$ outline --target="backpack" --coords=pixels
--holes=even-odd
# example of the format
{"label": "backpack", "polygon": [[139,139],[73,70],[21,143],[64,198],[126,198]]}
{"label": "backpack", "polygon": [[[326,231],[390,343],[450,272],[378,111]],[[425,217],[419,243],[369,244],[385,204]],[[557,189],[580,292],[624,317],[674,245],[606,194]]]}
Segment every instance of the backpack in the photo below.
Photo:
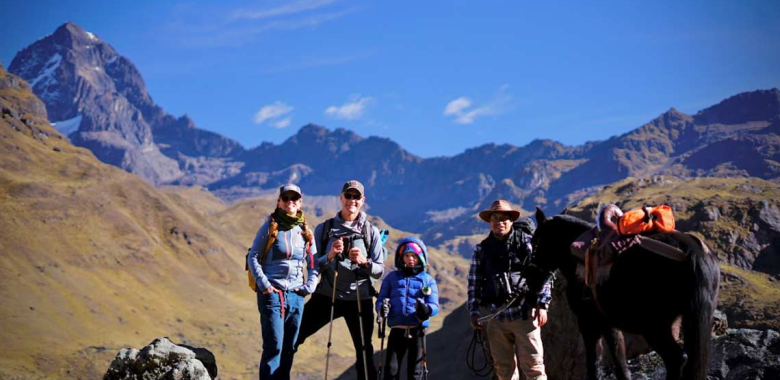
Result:
{"label": "backpack", "polygon": [[645,206],[639,209],[635,209],[625,212],[619,219],[617,224],[619,234],[624,235],[630,235],[650,231],[660,231],[669,232],[675,230],[675,222],[671,207],[667,205],[659,205],[661,206],[651,207]]}
{"label": "backpack", "polygon": [[[262,254],[259,260],[261,264],[266,260],[267,255],[277,238],[278,230],[278,223],[273,218],[273,213],[268,218],[269,228],[265,246]],[[302,226],[304,238],[305,242],[306,240],[305,251],[311,257],[311,246],[313,242],[313,234],[309,231],[305,221]],[[245,271],[247,272],[248,280],[248,285],[253,291],[257,292],[257,284],[248,266],[248,257],[251,250],[251,246],[247,251],[245,259]],[[313,258],[309,259],[313,269],[314,262]]]}
{"label": "backpack", "polygon": [[517,219],[513,224],[513,228],[517,230],[521,231],[529,236],[533,236],[534,232],[535,232],[536,226],[533,220],[529,218]]}

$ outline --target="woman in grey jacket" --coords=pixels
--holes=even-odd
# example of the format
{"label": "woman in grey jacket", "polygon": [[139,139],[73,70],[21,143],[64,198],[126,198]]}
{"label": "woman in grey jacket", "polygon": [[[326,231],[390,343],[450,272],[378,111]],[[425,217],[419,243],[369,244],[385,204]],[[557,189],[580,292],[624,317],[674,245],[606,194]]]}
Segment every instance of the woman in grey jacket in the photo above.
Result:
{"label": "woman in grey jacket", "polygon": [[[307,227],[302,208],[302,194],[300,188],[295,185],[289,184],[281,187],[276,210],[268,218],[257,233],[247,259],[249,269],[257,284],[257,298],[259,311],[261,315],[262,345],[263,351],[261,357],[259,372],[260,379],[289,379],[292,362],[292,352],[298,336],[303,310],[304,297],[314,291],[318,277],[318,266],[315,262],[316,248],[311,231]],[[309,272],[304,284],[304,268]]]}

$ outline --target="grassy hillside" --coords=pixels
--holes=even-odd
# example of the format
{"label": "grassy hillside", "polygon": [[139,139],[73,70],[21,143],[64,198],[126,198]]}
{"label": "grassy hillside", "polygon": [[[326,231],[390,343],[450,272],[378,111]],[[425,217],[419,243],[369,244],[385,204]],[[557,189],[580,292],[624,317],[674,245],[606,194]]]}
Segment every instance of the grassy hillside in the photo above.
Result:
{"label": "grassy hillside", "polygon": [[[259,319],[254,294],[247,288],[243,256],[263,218],[273,209],[274,197],[259,198],[228,205],[203,189],[182,187],[155,188],[132,175],[99,161],[87,150],[73,146],[48,124],[43,106],[18,79],[0,70],[0,81],[14,79],[13,86],[0,86],[0,105],[4,106],[0,126],[0,275],[0,338],[6,348],[0,360],[0,378],[100,378],[121,347],[142,347],[158,336],[168,336],[176,342],[207,348],[216,354],[222,379],[256,377],[261,345]],[[432,272],[451,301],[444,305],[444,314],[465,299],[465,286],[459,280],[466,260],[432,249]],[[300,378],[319,378],[324,368],[326,333],[326,328],[301,348],[294,372]],[[343,321],[335,324],[332,373],[339,374],[352,366],[352,347]],[[312,227],[337,210],[336,197],[305,198]],[[395,241],[411,234],[391,228],[390,250],[395,249]],[[388,227],[380,218],[373,219],[378,226]]]}
{"label": "grassy hillside", "polygon": [[[222,227],[213,215],[226,207],[214,197],[196,189],[155,189],[142,180],[112,166],[100,163],[89,151],[72,146],[48,125],[42,106],[19,81],[0,87],[0,99],[3,110],[0,126],[0,296],[0,339],[6,347],[0,361],[0,378],[100,378],[121,347],[142,347],[156,337],[169,336],[175,341],[208,348],[217,355],[222,379],[256,377],[260,351],[259,319],[253,293],[247,288],[243,262],[246,242]],[[348,363],[335,364],[335,370],[345,370]],[[13,77],[1,70],[4,79]]]}
{"label": "grassy hillside", "polygon": [[[89,151],[74,147],[58,136],[45,120],[28,114],[21,118],[13,118],[6,114],[0,123],[0,228],[3,232],[0,238],[0,295],[3,301],[0,311],[0,338],[7,349],[0,360],[1,378],[13,375],[53,378],[71,377],[92,378],[100,377],[118,349],[125,346],[141,347],[157,336],[170,336],[173,340],[210,348],[220,357],[220,366],[227,378],[239,378],[253,371],[254,361],[245,359],[257,356],[259,337],[254,303],[243,283],[241,247],[204,214],[176,197],[157,190],[138,178],[97,161]],[[20,125],[33,126],[25,131]]]}

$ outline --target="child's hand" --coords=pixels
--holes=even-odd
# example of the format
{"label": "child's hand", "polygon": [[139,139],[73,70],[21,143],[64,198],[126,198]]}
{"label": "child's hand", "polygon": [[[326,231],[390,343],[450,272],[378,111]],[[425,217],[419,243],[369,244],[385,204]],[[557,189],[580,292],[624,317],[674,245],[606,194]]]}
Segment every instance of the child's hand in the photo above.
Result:
{"label": "child's hand", "polygon": [[420,298],[416,299],[415,310],[417,318],[421,321],[427,320],[430,316],[432,312],[431,308]]}

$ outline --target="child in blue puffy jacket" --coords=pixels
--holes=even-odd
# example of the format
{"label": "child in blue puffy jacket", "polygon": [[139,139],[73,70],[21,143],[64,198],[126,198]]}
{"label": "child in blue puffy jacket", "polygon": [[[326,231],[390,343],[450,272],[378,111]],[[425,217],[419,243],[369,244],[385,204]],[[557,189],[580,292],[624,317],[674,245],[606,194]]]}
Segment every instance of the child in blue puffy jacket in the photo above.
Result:
{"label": "child in blue puffy jacket", "polygon": [[[381,324],[383,317],[387,314],[387,324],[391,329],[388,340],[386,360],[384,364],[384,380],[399,379],[399,369],[404,356],[408,353],[407,370],[407,379],[421,380],[423,376],[423,353],[425,330],[429,325],[429,318],[437,314],[439,309],[438,290],[434,279],[425,270],[428,263],[428,255],[424,243],[418,238],[408,237],[401,240],[396,250],[395,265],[397,269],[386,276],[382,283],[376,305],[378,317],[377,322]],[[389,300],[389,307],[383,307],[385,298]]]}

